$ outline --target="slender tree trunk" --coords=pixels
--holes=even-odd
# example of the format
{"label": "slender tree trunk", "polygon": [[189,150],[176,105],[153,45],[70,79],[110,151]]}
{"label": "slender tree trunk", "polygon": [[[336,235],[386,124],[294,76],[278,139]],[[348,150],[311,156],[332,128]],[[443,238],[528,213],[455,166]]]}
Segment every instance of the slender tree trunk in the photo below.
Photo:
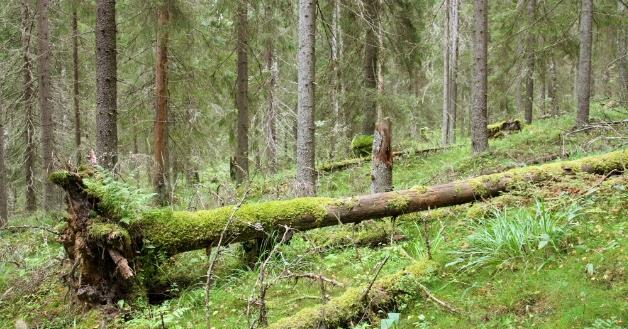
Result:
{"label": "slender tree trunk", "polygon": [[276,121],[278,105],[277,104],[277,97],[276,93],[279,74],[278,64],[276,60],[276,54],[272,38],[269,38],[267,42],[267,63],[266,67],[270,74],[268,89],[268,108],[266,122],[266,135],[268,164],[269,170],[271,174],[276,174],[277,170],[277,144]]}
{"label": "slender tree trunk", "polygon": [[487,0],[475,0],[475,14],[474,49],[475,67],[473,91],[472,131],[472,148],[474,154],[482,153],[488,149],[487,123],[487,52],[488,30],[488,20],[487,18],[488,12]]}
{"label": "slender tree trunk", "polygon": [[457,68],[458,46],[458,28],[459,24],[458,13],[458,0],[445,0],[445,36],[444,45],[445,49],[444,56],[444,73],[443,96],[443,112],[442,135],[442,143],[446,145],[455,143],[455,130],[457,98]]}
{"label": "slender tree trunk", "polygon": [[554,57],[550,57],[549,75],[548,98],[549,98],[551,110],[552,115],[557,116],[559,113],[559,109],[557,91],[558,87],[556,67],[556,63]]}
{"label": "slender tree trunk", "polygon": [[589,118],[589,111],[591,88],[591,71],[592,25],[593,0],[581,0],[581,7],[580,30],[580,45],[578,70],[577,93],[578,104],[577,125],[582,126],[588,124]]}
{"label": "slender tree trunk", "polygon": [[546,70],[547,66],[545,60],[540,61],[541,66],[539,73],[540,86],[539,91],[540,91],[539,100],[539,108],[540,112],[544,115],[546,114],[546,95],[547,79]]}
{"label": "slender tree trunk", "polygon": [[117,63],[116,30],[116,21],[115,0],[97,0],[96,35],[96,125],[97,132],[96,141],[96,150],[100,165],[111,170],[115,169],[117,162]]}
{"label": "slender tree trunk", "polygon": [[[267,147],[267,156],[269,172],[273,175],[277,173],[278,147],[278,141],[276,129],[277,113],[278,109],[277,92],[277,87],[279,76],[279,69],[276,54],[274,39],[275,35],[270,35],[266,41],[266,69],[269,73],[268,88],[268,106],[265,123],[265,135]],[[265,6],[266,17],[269,23],[273,25],[275,15],[274,10],[270,3]],[[274,26],[270,25],[268,27],[274,31]]]}
{"label": "slender tree trunk", "polygon": [[389,118],[385,118],[377,122],[374,134],[374,138],[372,156],[372,160],[371,189],[372,193],[388,192],[393,190],[392,175],[393,163],[392,140],[391,123]]}
{"label": "slender tree trunk", "polygon": [[533,78],[535,57],[534,59],[534,43],[535,45],[534,31],[532,27],[534,23],[535,15],[536,0],[528,0],[527,10],[529,25],[526,41],[526,56],[525,81],[525,95],[523,99],[524,114],[526,123],[531,125],[533,116],[533,98],[534,82]]}
{"label": "slender tree trunk", "polygon": [[75,144],[77,152],[77,161],[81,162],[81,127],[80,116],[79,71],[78,44],[78,16],[77,12],[78,2],[74,1],[72,5],[72,48],[73,70],[73,98],[75,129]]}
{"label": "slender tree trunk", "polygon": [[169,119],[168,108],[167,81],[168,65],[168,25],[170,17],[169,9],[169,5],[167,2],[158,7],[157,18],[157,32],[155,62],[155,102],[156,106],[155,117],[154,140],[154,166],[153,183],[157,197],[158,204],[165,205],[169,203],[168,176],[168,123]]}
{"label": "slender tree trunk", "polygon": [[299,0],[299,25],[298,78],[298,109],[297,118],[298,122],[297,139],[297,170],[295,186],[296,195],[301,196],[310,196],[316,194],[315,142],[315,127],[314,123],[315,103],[315,42],[316,20],[316,0]]}
{"label": "slender tree trunk", "polygon": [[236,26],[237,32],[237,79],[236,106],[238,111],[237,128],[237,142],[235,159],[236,171],[236,182],[240,184],[248,179],[249,168],[248,151],[249,143],[248,138],[249,128],[248,97],[248,67],[247,52],[248,42],[247,25],[248,5],[247,0],[239,0],[237,10],[237,22]]}
{"label": "slender tree trunk", "polygon": [[365,51],[364,70],[365,102],[362,133],[369,135],[373,134],[374,129],[377,116],[377,77],[378,57],[379,53],[377,35],[379,33],[378,0],[364,0],[365,14],[366,23],[367,23],[365,36],[364,47]]}
{"label": "slender tree trunk", "polygon": [[[623,30],[618,31],[617,35],[618,41],[617,50],[617,54],[620,59],[618,64],[619,72],[619,93],[620,103],[627,107],[628,103],[628,56],[627,58],[628,50],[628,34],[626,31],[625,26]],[[618,1],[620,16],[624,17],[626,10],[625,0],[621,0],[623,1]]]}
{"label": "slender tree trunk", "polygon": [[333,5],[331,47],[332,71],[332,81],[331,98],[333,110],[333,119],[334,123],[333,130],[330,140],[330,150],[329,157],[332,158],[337,154],[337,143],[339,138],[344,135],[343,131],[343,123],[341,111],[340,100],[342,93],[342,86],[340,69],[340,65],[342,53],[342,39],[340,21],[341,10],[340,7],[340,0],[334,0]]}
{"label": "slender tree trunk", "polygon": [[53,106],[51,97],[51,83],[50,60],[51,45],[49,39],[49,0],[38,0],[37,5],[38,15],[37,19],[38,41],[38,58],[37,62],[39,81],[39,102],[41,118],[41,138],[43,158],[44,203],[43,204],[45,210],[52,210],[55,204],[56,197],[55,187],[53,183],[48,180],[48,176],[53,172],[54,168],[53,155],[54,157],[54,131]]}
{"label": "slender tree trunk", "polygon": [[23,64],[22,68],[23,82],[23,94],[26,125],[24,133],[25,143],[25,153],[24,164],[26,187],[26,202],[25,207],[27,211],[31,212],[37,210],[37,202],[35,186],[36,147],[34,140],[35,129],[34,120],[33,97],[34,93],[33,89],[32,64],[30,52],[30,42],[31,36],[30,25],[31,19],[27,0],[22,0],[21,7],[21,40]]}
{"label": "slender tree trunk", "polygon": [[4,129],[5,120],[7,117],[5,114],[5,110],[3,106],[2,90],[0,84],[0,228],[4,226],[8,219],[8,208],[7,179],[7,175],[5,163],[5,127]]}

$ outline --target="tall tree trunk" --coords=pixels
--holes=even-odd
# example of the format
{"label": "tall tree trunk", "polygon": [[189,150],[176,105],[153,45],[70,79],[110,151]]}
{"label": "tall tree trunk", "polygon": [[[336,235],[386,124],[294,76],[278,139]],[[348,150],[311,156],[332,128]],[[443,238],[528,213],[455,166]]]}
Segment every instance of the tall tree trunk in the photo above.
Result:
{"label": "tall tree trunk", "polygon": [[37,19],[38,41],[38,58],[37,62],[39,82],[39,102],[41,118],[41,138],[43,158],[44,201],[43,204],[45,210],[52,210],[55,204],[56,196],[55,186],[47,179],[54,169],[53,155],[54,157],[54,131],[53,106],[51,98],[51,83],[50,60],[51,45],[49,39],[49,0],[38,0],[38,5],[37,9],[38,13]]}
{"label": "tall tree trunk", "polygon": [[393,164],[392,139],[391,123],[389,118],[385,118],[377,122],[374,134],[374,138],[372,154],[372,160],[371,189],[372,193],[388,192],[393,190],[392,174]]}
{"label": "tall tree trunk", "polygon": [[96,125],[97,132],[96,141],[96,149],[99,162],[103,167],[113,170],[117,163],[117,63],[116,30],[116,21],[115,0],[97,0],[96,35]]}
{"label": "tall tree trunk", "polygon": [[26,187],[26,202],[25,207],[27,211],[31,212],[37,210],[37,200],[35,186],[36,146],[34,140],[35,129],[34,120],[33,97],[34,93],[33,89],[32,64],[30,52],[31,26],[31,19],[27,0],[22,0],[21,5],[21,41],[23,64],[22,68],[23,82],[23,94],[26,125],[24,130],[25,146],[25,153],[24,164]]}
{"label": "tall tree trunk", "polygon": [[276,53],[273,40],[270,37],[267,41],[267,60],[266,67],[270,74],[268,88],[268,107],[266,121],[266,136],[268,164],[269,170],[271,174],[276,174],[277,170],[277,145],[276,122],[278,105],[277,107],[277,97],[276,93],[277,89],[277,83],[279,76],[278,64],[276,58]]}
{"label": "tall tree trunk", "polygon": [[547,79],[546,70],[547,66],[545,60],[540,61],[541,67],[539,71],[539,78],[540,82],[539,93],[540,91],[539,100],[539,108],[540,112],[544,115],[546,114],[546,95]]}
{"label": "tall tree trunk", "polygon": [[77,161],[81,162],[81,131],[79,91],[79,69],[78,46],[78,16],[77,12],[78,2],[74,1],[72,5],[72,49],[73,71],[73,98],[75,129],[75,144],[77,152]]}
{"label": "tall tree trunk", "polygon": [[557,92],[558,88],[557,80],[556,63],[553,55],[550,59],[549,72],[548,98],[549,98],[551,110],[551,114],[555,116],[559,114],[559,109]]}
{"label": "tall tree trunk", "polygon": [[298,105],[297,118],[298,122],[297,137],[297,170],[295,186],[295,193],[299,196],[310,196],[316,194],[315,142],[315,127],[314,123],[315,103],[315,41],[317,0],[299,0],[299,19],[298,40],[299,44],[298,59]]}
{"label": "tall tree trunk", "polygon": [[[618,41],[617,50],[617,54],[619,58],[619,78],[618,76],[619,84],[619,91],[620,103],[626,107],[628,104],[628,58],[626,54],[628,53],[628,34],[625,29],[618,31],[617,35]],[[620,16],[625,18],[626,6],[624,1],[620,0],[618,3]]]}
{"label": "tall tree trunk", "polygon": [[158,7],[157,18],[157,32],[155,62],[155,102],[156,106],[155,113],[154,144],[154,164],[153,183],[157,197],[157,202],[162,205],[169,204],[168,175],[168,101],[167,79],[168,67],[168,25],[170,17],[169,6],[167,2]]}
{"label": "tall tree trunk", "polygon": [[377,78],[378,56],[379,54],[377,34],[379,33],[378,0],[364,0],[365,13],[364,13],[367,25],[366,29],[364,45],[365,52],[364,63],[364,76],[365,96],[364,117],[362,133],[369,135],[373,134],[375,124],[377,117],[377,92],[378,82]]}
{"label": "tall tree trunk", "polygon": [[582,126],[588,124],[589,118],[589,111],[591,88],[591,63],[592,33],[592,22],[593,0],[581,0],[581,7],[580,30],[580,40],[579,59],[578,70],[577,93],[578,104],[577,125]]}
{"label": "tall tree trunk", "polygon": [[5,114],[5,110],[3,106],[2,89],[0,84],[0,228],[6,224],[8,217],[8,208],[7,179],[7,175],[5,163],[5,135],[4,122],[7,117]]}
{"label": "tall tree trunk", "polygon": [[445,36],[444,45],[445,49],[444,56],[444,72],[443,95],[443,111],[442,134],[442,143],[446,145],[455,143],[455,130],[457,99],[457,68],[458,46],[458,29],[459,25],[458,12],[458,0],[446,0],[445,5]]}
{"label": "tall tree trunk", "polygon": [[333,158],[338,151],[337,146],[338,139],[344,137],[343,128],[343,123],[341,111],[340,100],[343,90],[341,78],[340,65],[342,53],[342,33],[340,23],[341,8],[340,7],[340,0],[334,0],[333,4],[332,27],[331,44],[332,74],[332,81],[331,98],[333,110],[333,123],[334,121],[333,131],[330,140],[330,150],[329,157]]}
{"label": "tall tree trunk", "polygon": [[527,9],[529,26],[526,41],[526,57],[525,80],[525,87],[526,85],[525,95],[523,99],[524,114],[526,123],[531,125],[533,116],[533,98],[534,82],[533,78],[535,57],[534,59],[534,46],[535,42],[534,35],[534,31],[532,27],[534,23],[535,15],[536,0],[528,0]]}
{"label": "tall tree trunk", "polygon": [[488,12],[487,0],[475,0],[474,14],[475,18],[474,45],[475,71],[474,75],[473,96],[472,125],[471,138],[472,136],[472,149],[474,154],[482,153],[488,149],[487,122],[487,53],[488,27],[487,10]]}
{"label": "tall tree trunk", "polygon": [[237,142],[235,158],[236,172],[236,182],[239,184],[245,181],[248,177],[249,168],[248,159],[248,151],[249,143],[248,138],[249,128],[248,97],[248,65],[247,54],[248,40],[247,25],[248,5],[247,0],[238,0],[237,21],[236,27],[237,31],[237,79],[236,106],[238,111],[237,128]]}

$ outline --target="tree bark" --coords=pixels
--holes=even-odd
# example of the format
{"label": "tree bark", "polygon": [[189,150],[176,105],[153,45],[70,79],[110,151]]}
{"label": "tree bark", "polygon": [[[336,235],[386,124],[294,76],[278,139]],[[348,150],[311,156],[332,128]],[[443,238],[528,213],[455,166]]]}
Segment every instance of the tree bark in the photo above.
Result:
{"label": "tree bark", "polygon": [[393,181],[392,183],[393,167],[392,138],[391,123],[389,118],[384,118],[377,123],[375,128],[372,155],[371,189],[372,193],[388,192],[393,190]]}
{"label": "tree bark", "polygon": [[578,110],[576,121],[578,126],[583,126],[589,123],[589,112],[591,89],[591,68],[592,28],[593,0],[581,0],[581,7],[580,30],[580,43],[579,56],[578,73],[577,88]]}
{"label": "tree bark", "polygon": [[[267,59],[266,68],[269,73],[268,90],[268,108],[266,116],[266,134],[267,152],[269,172],[273,175],[277,173],[277,137],[276,128],[277,112],[278,108],[277,103],[277,82],[279,78],[279,71],[273,39],[272,37],[267,40],[267,51],[266,55]],[[269,6],[266,10],[270,11]]]}
{"label": "tree bark", "polygon": [[98,159],[100,165],[111,170],[115,169],[117,162],[117,60],[116,31],[116,21],[115,0],[97,0],[96,33],[96,131],[96,150]]}
{"label": "tree bark", "polygon": [[81,162],[81,138],[80,105],[79,80],[79,69],[78,46],[78,16],[77,12],[78,2],[74,1],[72,4],[72,50],[73,72],[73,98],[75,129],[74,133],[75,144],[77,151],[77,161]]}
{"label": "tree bark", "polygon": [[297,172],[295,186],[295,194],[299,196],[311,196],[316,194],[315,144],[315,127],[314,123],[315,103],[315,42],[316,20],[316,0],[299,0],[299,31],[298,74],[298,109],[297,118],[298,122],[297,139]]}
{"label": "tree bark", "polygon": [[38,45],[38,57],[37,61],[39,82],[39,101],[41,120],[41,131],[42,159],[44,179],[44,190],[43,205],[45,210],[52,210],[55,204],[56,196],[55,185],[46,179],[54,171],[54,164],[53,160],[54,152],[54,127],[53,108],[51,90],[51,83],[50,60],[51,47],[49,37],[49,0],[38,0],[37,4],[38,17],[37,15]]}
{"label": "tree bark", "polygon": [[[628,34],[625,29],[619,31],[617,34],[618,41],[617,50],[617,54],[619,58],[618,68],[619,80],[619,91],[620,103],[626,107],[628,104],[628,58],[626,54],[628,53]],[[626,6],[624,1],[618,1],[618,7],[620,13],[620,17],[624,17],[626,10]]]}
{"label": "tree bark", "polygon": [[165,205],[169,203],[168,168],[168,124],[169,120],[168,107],[168,91],[167,87],[168,61],[168,39],[169,7],[169,3],[165,3],[159,7],[157,14],[157,31],[155,61],[155,106],[154,151],[154,165],[153,182],[158,204]]}
{"label": "tree bark", "polygon": [[455,127],[457,107],[457,70],[458,48],[458,31],[459,27],[458,4],[458,0],[446,0],[445,5],[445,36],[444,45],[445,49],[444,60],[443,106],[442,141],[443,145],[449,145],[455,143]]}
{"label": "tree bark", "polygon": [[526,89],[524,99],[524,113],[526,123],[531,125],[533,116],[533,103],[534,81],[533,77],[535,60],[534,53],[534,46],[535,42],[533,26],[535,17],[536,0],[528,0],[527,8],[528,20],[529,24],[526,41],[526,57],[525,80]]}
{"label": "tree bark", "polygon": [[7,222],[8,218],[8,208],[7,179],[7,174],[5,162],[5,129],[4,127],[6,116],[3,102],[2,87],[0,83],[0,228],[4,226]]}
{"label": "tree bark", "polygon": [[473,93],[472,126],[471,136],[472,140],[472,149],[474,154],[478,154],[484,152],[488,149],[487,122],[487,53],[488,27],[487,10],[488,12],[487,0],[475,0],[475,14],[474,49],[475,66]]}
{"label": "tree bark", "polygon": [[248,97],[248,69],[247,50],[248,44],[247,25],[248,5],[247,0],[239,0],[237,10],[237,22],[236,26],[237,34],[237,79],[236,106],[238,111],[237,128],[237,142],[235,159],[236,171],[236,182],[240,184],[247,180],[249,171],[248,157],[248,153],[249,142],[248,138],[249,128]]}
{"label": "tree bark", "polygon": [[34,139],[35,130],[34,121],[35,123],[33,104],[33,97],[34,93],[33,89],[32,64],[30,52],[30,44],[31,34],[30,23],[31,19],[27,0],[22,0],[21,5],[21,41],[23,64],[22,68],[23,82],[23,93],[25,117],[26,122],[24,131],[25,147],[24,170],[26,186],[26,202],[25,207],[28,212],[34,212],[37,208],[37,200],[35,188],[35,180],[36,150]]}
{"label": "tree bark", "polygon": [[378,58],[379,52],[377,34],[379,33],[378,0],[364,0],[366,27],[364,46],[364,76],[365,96],[364,117],[362,133],[366,135],[372,135],[374,130],[377,117],[377,89],[378,85],[377,76]]}
{"label": "tree bark", "polygon": [[556,63],[553,55],[550,60],[549,72],[550,78],[549,76],[548,96],[550,103],[551,111],[550,111],[552,115],[557,116],[559,113],[558,94],[557,96],[558,85],[556,67]]}
{"label": "tree bark", "polygon": [[341,16],[340,0],[334,0],[333,3],[332,26],[331,45],[332,75],[332,80],[331,99],[333,110],[333,131],[330,140],[330,148],[329,157],[332,158],[338,153],[337,147],[338,139],[344,136],[340,102],[340,98],[343,92],[343,87],[341,79],[340,65],[343,47],[342,36],[342,32],[340,24],[340,14]]}

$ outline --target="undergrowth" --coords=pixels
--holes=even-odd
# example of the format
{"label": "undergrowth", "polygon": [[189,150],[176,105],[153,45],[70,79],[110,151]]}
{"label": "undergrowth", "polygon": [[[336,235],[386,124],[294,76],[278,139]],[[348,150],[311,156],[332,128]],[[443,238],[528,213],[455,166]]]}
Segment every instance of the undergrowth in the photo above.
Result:
{"label": "undergrowth", "polygon": [[[458,309],[460,313],[451,313],[420,292],[415,297],[403,299],[392,309],[355,324],[355,328],[380,328],[379,319],[402,328],[626,328],[628,309],[626,275],[626,225],[628,217],[628,179],[624,176],[602,176],[578,174],[477,203],[406,215],[377,227],[390,233],[392,224],[406,239],[371,248],[329,243],[322,248],[311,235],[345,234],[349,241],[368,227],[368,223],[356,230],[349,225],[296,235],[289,244],[282,245],[267,268],[270,285],[266,298],[271,323],[294,314],[301,309],[322,304],[322,300],[339,296],[349,288],[368,284],[374,277],[379,264],[389,255],[389,260],[382,268],[380,277],[397,272],[416,260],[431,256],[438,269],[422,283],[434,296]],[[105,323],[110,328],[204,328],[204,277],[207,257],[202,250],[176,255],[160,269],[161,279],[171,296],[159,305],[132,305],[127,301],[119,301],[120,314],[112,320],[98,310],[89,311],[71,302],[72,298],[59,278],[68,268],[63,266],[64,253],[54,236],[40,229],[16,232],[0,231],[0,328],[12,328],[17,320],[23,320],[32,328],[95,328]],[[621,139],[607,137],[626,136],[626,127],[564,136],[574,125],[574,119],[566,116],[536,121],[519,132],[491,142],[491,153],[472,158],[466,146],[420,156],[407,156],[395,159],[394,184],[396,189],[422,185],[431,185],[523,165],[540,157],[558,154],[558,160],[611,151],[623,147]],[[216,328],[248,328],[247,310],[257,291],[258,267],[246,268],[237,247],[230,247],[218,264],[216,283],[210,296],[212,324]],[[200,183],[177,191],[173,209],[200,209],[234,202],[244,191],[220,181],[228,176],[228,167],[202,169]],[[337,172],[320,176],[318,190],[321,196],[333,197],[368,193],[370,164],[366,163]],[[272,177],[253,173],[248,202],[289,197],[294,168],[287,168]],[[149,195],[116,182],[110,177],[106,186],[96,187],[104,195],[115,195],[111,205],[121,219],[130,218],[147,204]],[[292,271],[317,273],[342,283],[344,287],[329,287],[322,293],[318,282],[280,278],[286,267]],[[56,215],[11,218],[9,225],[27,224],[52,228],[62,221]],[[621,113],[594,103],[592,120],[622,120]],[[403,141],[396,149],[430,147],[430,142]],[[118,209],[120,203],[131,206]],[[469,143],[462,136],[459,143]]]}

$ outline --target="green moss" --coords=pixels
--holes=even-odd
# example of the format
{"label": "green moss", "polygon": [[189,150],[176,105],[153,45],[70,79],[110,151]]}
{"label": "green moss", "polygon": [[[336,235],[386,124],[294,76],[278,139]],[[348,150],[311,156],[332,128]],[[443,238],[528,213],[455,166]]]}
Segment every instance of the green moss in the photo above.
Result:
{"label": "green moss", "polygon": [[346,159],[345,160],[334,162],[326,163],[322,165],[318,168],[318,171],[326,172],[331,171],[337,170],[352,166],[353,165],[357,165],[362,163],[365,161],[369,160],[369,157],[360,157],[356,158]]}
{"label": "green moss", "polygon": [[[352,321],[360,317],[365,312],[365,302],[361,299],[367,287],[363,286],[356,288],[351,288],[341,295],[322,305],[303,309],[290,317],[284,318],[275,323],[271,324],[269,328],[278,329],[316,328],[322,326],[333,328],[344,327]],[[393,306],[398,299],[404,295],[414,295],[421,291],[417,283],[424,280],[435,268],[434,262],[426,261],[417,261],[403,270],[376,280],[369,292],[370,306],[376,308]]]}
{"label": "green moss", "polygon": [[409,197],[402,195],[398,195],[387,201],[386,208],[392,210],[401,212],[405,211],[408,207],[410,201]]}
{"label": "green moss", "polygon": [[374,137],[373,135],[356,135],[353,139],[351,143],[351,148],[356,155],[361,156],[365,156],[371,153]]}
{"label": "green moss", "polygon": [[484,197],[489,195],[490,193],[489,189],[487,188],[487,184],[491,182],[492,178],[492,177],[488,176],[490,177],[478,178],[470,179],[468,182],[469,184],[472,188],[475,195],[479,197]]}
{"label": "green moss", "polygon": [[343,198],[335,200],[330,202],[330,205],[334,206],[348,209],[352,209],[356,206],[358,205],[358,199],[355,197],[346,197],[348,198]]}
{"label": "green moss", "polygon": [[[234,206],[193,212],[185,211],[174,211],[167,209],[161,209],[146,211],[138,219],[131,222],[132,229],[141,233],[155,248],[162,249],[171,254],[181,251],[203,248],[217,240],[234,210]],[[327,214],[326,206],[333,201],[329,198],[310,197],[260,203],[246,204],[238,209],[229,228],[227,239],[232,238],[245,232],[251,233],[252,228],[271,232],[278,229],[280,225],[294,226],[294,221],[311,221],[313,227],[317,226],[316,222],[324,219]]]}
{"label": "green moss", "polygon": [[111,223],[106,223],[98,222],[94,221],[89,227],[88,232],[89,237],[92,239],[108,245],[113,245],[127,249],[131,243],[131,239],[129,234],[127,230],[118,225]]}
{"label": "green moss", "polygon": [[60,186],[63,186],[68,183],[68,181],[71,176],[70,172],[63,170],[61,171],[57,171],[51,174],[48,179],[53,183]]}
{"label": "green moss", "polygon": [[420,193],[426,193],[428,191],[428,187],[421,185],[417,185],[410,188]]}

